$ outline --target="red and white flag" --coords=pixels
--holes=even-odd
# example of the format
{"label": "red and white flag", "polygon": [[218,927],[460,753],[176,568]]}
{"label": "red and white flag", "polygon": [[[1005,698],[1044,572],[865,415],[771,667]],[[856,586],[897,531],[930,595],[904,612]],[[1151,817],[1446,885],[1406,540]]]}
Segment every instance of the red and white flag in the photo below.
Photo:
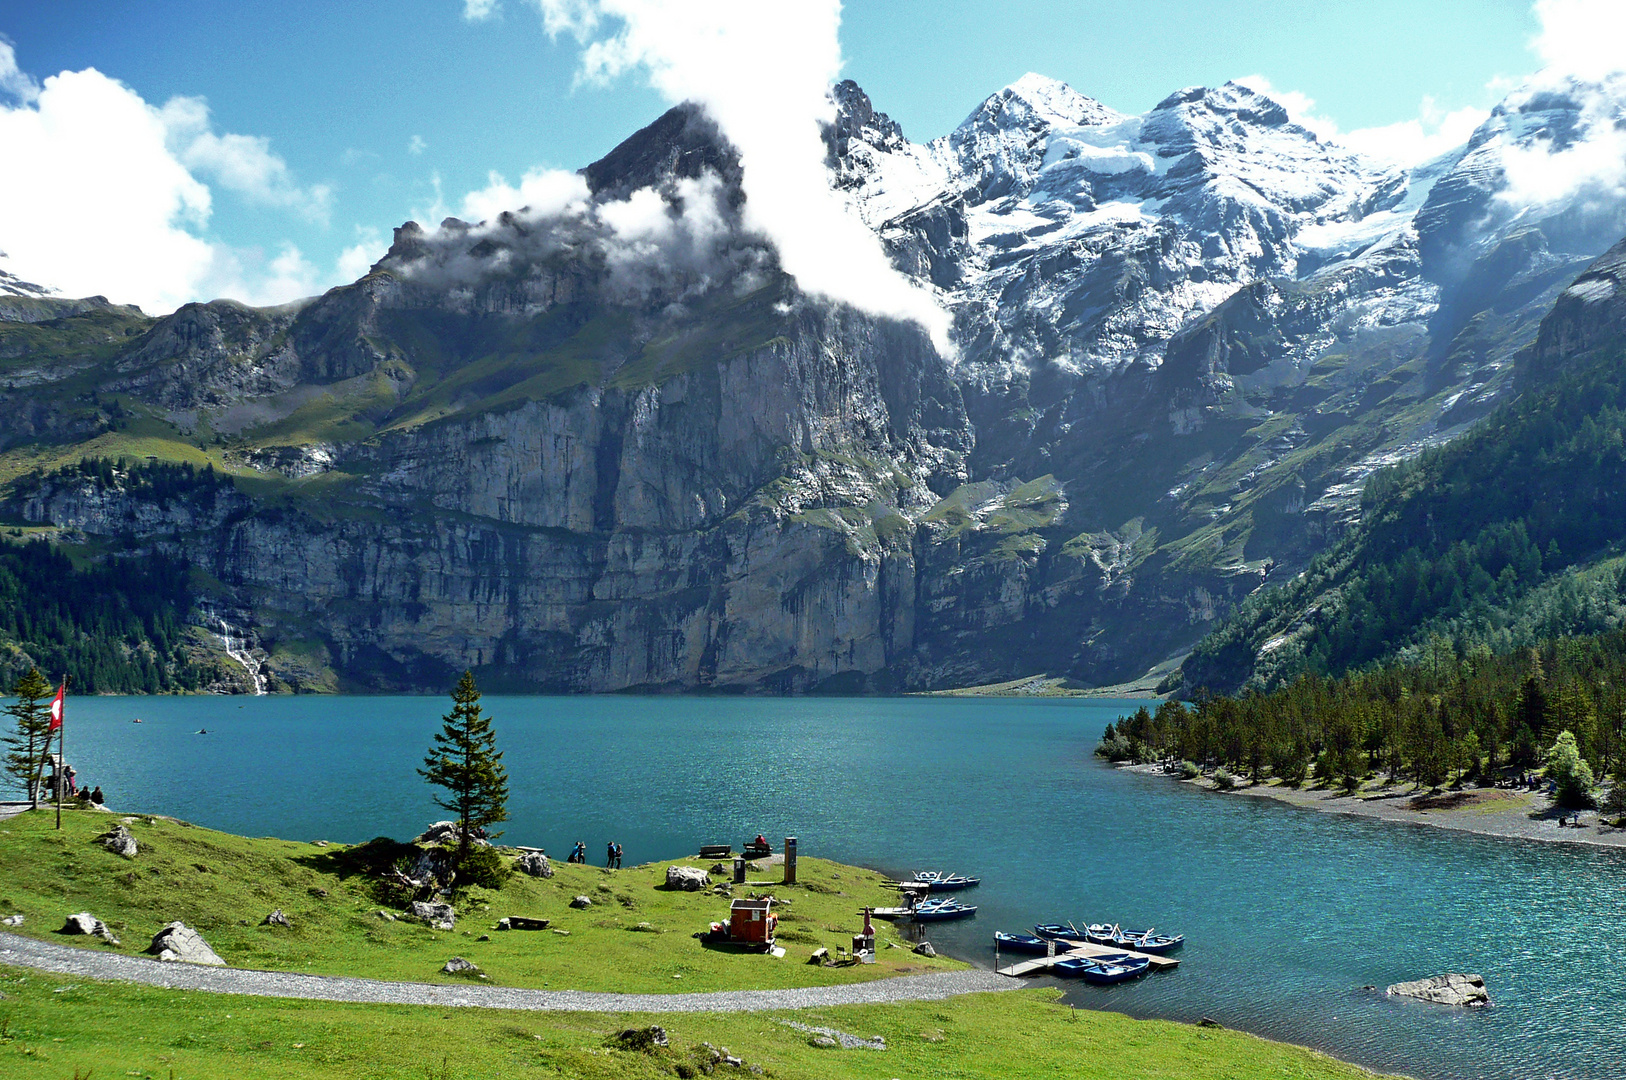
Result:
{"label": "red and white flag", "polygon": [[62,728],[64,711],[65,693],[65,683],[59,689],[50,709],[50,731],[54,732]]}

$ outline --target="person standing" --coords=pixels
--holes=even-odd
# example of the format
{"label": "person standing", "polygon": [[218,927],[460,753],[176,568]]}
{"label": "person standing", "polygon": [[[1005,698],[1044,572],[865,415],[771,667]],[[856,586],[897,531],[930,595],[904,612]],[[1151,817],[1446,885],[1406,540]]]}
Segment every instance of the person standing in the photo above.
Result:
{"label": "person standing", "polygon": [[615,845],[615,864],[618,871],[622,866],[622,861],[623,849],[618,841]]}
{"label": "person standing", "polygon": [[616,844],[612,841],[607,843],[607,857],[606,868],[615,868],[616,850]]}

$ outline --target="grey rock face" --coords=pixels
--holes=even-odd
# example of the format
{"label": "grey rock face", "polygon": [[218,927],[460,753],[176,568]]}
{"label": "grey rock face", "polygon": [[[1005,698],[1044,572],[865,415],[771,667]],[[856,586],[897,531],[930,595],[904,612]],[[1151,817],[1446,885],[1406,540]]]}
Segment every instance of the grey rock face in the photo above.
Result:
{"label": "grey rock face", "polygon": [[456,913],[451,904],[438,901],[415,901],[410,905],[409,912],[410,916],[436,929],[447,931],[455,929]]}
{"label": "grey rock face", "polygon": [[139,850],[138,844],[126,824],[118,823],[110,830],[97,838],[96,842],[108,850],[125,858],[135,858]]}
{"label": "grey rock face", "polygon": [[665,877],[665,887],[669,889],[688,891],[704,891],[710,884],[706,871],[697,867],[674,866],[667,867]]}
{"label": "grey rock face", "polygon": [[1445,974],[1421,980],[1399,983],[1388,986],[1385,992],[1389,995],[1408,997],[1420,1000],[1465,1007],[1477,1007],[1489,1005],[1490,1001],[1483,978],[1476,974]]}
{"label": "grey rock face", "polygon": [[87,911],[68,916],[60,932],[69,935],[82,935],[95,936],[114,946],[121,944],[103,922]]}
{"label": "grey rock face", "polygon": [[543,852],[527,852],[519,857],[516,861],[516,868],[522,872],[535,877],[550,878],[554,876],[554,871],[550,861]]}
{"label": "grey rock face", "polygon": [[225,961],[215,953],[198,932],[178,921],[168,924],[155,935],[147,951],[165,962],[179,962],[211,966],[225,966]]}

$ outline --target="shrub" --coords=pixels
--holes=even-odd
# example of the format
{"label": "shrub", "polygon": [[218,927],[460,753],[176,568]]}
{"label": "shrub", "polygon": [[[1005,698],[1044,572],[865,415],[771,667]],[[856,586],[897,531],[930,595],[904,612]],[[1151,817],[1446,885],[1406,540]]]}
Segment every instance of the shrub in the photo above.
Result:
{"label": "shrub", "polygon": [[1547,775],[1555,784],[1555,800],[1560,807],[1583,808],[1593,805],[1592,791],[1595,781],[1591,768],[1581,756],[1574,735],[1568,731],[1562,731],[1547,752]]}
{"label": "shrub", "polygon": [[500,889],[513,874],[512,867],[493,847],[477,846],[471,850],[464,860],[459,871],[459,885],[474,885],[492,889]]}
{"label": "shrub", "polygon": [[1180,775],[1183,780],[1191,780],[1195,779],[1201,775],[1201,770],[1196,764],[1188,760],[1183,760],[1180,764],[1179,769]]}
{"label": "shrub", "polygon": [[1115,733],[1108,738],[1104,738],[1096,750],[1096,754],[1114,762],[1129,760],[1134,754],[1134,748],[1130,739],[1121,733]]}
{"label": "shrub", "polygon": [[1216,787],[1221,790],[1229,790],[1235,787],[1235,780],[1231,773],[1225,768],[1221,767],[1214,772],[1213,776],[1213,780]]}
{"label": "shrub", "polygon": [[1626,817],[1626,784],[1618,778],[1600,803],[1600,809],[1604,814],[1615,818],[1617,822]]}

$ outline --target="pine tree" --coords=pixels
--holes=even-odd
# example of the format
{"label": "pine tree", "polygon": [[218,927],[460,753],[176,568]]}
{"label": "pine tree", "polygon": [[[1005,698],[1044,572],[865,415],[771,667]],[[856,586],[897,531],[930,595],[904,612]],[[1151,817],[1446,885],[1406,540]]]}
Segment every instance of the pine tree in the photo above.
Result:
{"label": "pine tree", "polygon": [[452,867],[454,877],[468,855],[474,831],[507,819],[506,804],[508,793],[506,770],[501,763],[502,753],[496,750],[494,732],[479,703],[481,697],[471,672],[466,671],[452,693],[453,710],[443,718],[443,730],[434,735],[434,744],[418,771],[430,784],[446,789],[447,796],[435,796],[436,805],[458,816],[459,840]]}
{"label": "pine tree", "polygon": [[52,688],[36,668],[31,668],[12,685],[11,694],[16,700],[3,710],[13,718],[13,731],[4,736],[4,767],[6,772],[19,781],[33,807],[37,809],[39,800],[40,778],[50,745],[50,699],[54,696]]}

